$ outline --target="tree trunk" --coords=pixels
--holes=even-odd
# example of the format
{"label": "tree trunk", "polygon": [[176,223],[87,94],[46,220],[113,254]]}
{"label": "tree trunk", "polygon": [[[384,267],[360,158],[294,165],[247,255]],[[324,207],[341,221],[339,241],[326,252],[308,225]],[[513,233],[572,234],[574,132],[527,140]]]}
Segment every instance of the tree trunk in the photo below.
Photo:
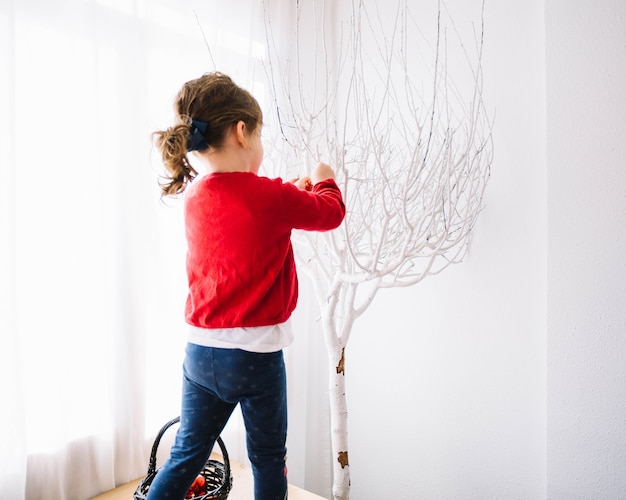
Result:
{"label": "tree trunk", "polygon": [[336,337],[332,320],[324,321],[324,330],[327,350],[329,357],[329,395],[333,473],[333,500],[349,500],[350,486],[350,471],[348,457],[348,434],[347,430],[348,418],[345,383],[345,345]]}

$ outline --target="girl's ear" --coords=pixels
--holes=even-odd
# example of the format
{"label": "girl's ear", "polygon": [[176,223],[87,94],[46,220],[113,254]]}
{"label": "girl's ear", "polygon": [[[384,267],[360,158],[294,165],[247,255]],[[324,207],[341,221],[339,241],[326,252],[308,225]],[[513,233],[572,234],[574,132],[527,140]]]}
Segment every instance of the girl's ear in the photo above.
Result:
{"label": "girl's ear", "polygon": [[246,134],[247,130],[246,126],[244,122],[240,120],[235,126],[235,132],[238,143],[243,147],[247,147],[247,139]]}

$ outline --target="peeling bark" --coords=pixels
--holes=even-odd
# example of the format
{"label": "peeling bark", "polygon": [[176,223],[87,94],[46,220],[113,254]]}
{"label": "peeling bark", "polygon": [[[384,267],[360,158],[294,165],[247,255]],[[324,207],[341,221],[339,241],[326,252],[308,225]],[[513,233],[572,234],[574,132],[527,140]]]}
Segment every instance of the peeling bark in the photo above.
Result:
{"label": "peeling bark", "polygon": [[338,374],[346,375],[345,374],[345,348],[343,348],[341,352],[341,358],[336,368],[337,375]]}

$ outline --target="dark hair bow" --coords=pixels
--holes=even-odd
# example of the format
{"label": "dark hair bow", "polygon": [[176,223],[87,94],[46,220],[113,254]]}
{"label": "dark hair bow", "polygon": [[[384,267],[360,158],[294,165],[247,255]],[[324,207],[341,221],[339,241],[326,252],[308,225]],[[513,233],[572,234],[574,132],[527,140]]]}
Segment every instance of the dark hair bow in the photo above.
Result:
{"label": "dark hair bow", "polygon": [[196,120],[192,120],[190,126],[190,135],[187,141],[187,152],[196,151],[200,151],[208,149],[208,144],[206,143],[205,136],[206,132],[208,129],[208,123],[206,122]]}

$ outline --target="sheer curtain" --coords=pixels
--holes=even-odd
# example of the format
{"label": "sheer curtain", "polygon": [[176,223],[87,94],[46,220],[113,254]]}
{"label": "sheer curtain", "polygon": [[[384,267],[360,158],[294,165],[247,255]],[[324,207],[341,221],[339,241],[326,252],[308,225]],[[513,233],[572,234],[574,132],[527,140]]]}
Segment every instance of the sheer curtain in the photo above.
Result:
{"label": "sheer curtain", "polygon": [[[150,132],[170,123],[172,97],[183,82],[215,68],[227,73],[257,96],[265,110],[269,104],[264,77],[264,6],[261,0],[231,2],[199,0],[0,0],[0,392],[1,410],[0,497],[10,499],[84,499],[145,474],[152,439],[162,424],[178,412],[184,333],[182,310],[186,293],[181,205],[179,200],[160,201],[156,182],[161,165],[150,144]],[[301,302],[294,318],[298,339],[286,353],[289,375],[290,419],[289,460],[291,482],[326,495],[329,479],[325,394],[326,358],[317,323],[317,314],[302,276]],[[235,415],[224,436],[232,458],[245,462],[245,445],[240,416]],[[290,2],[273,2],[272,8],[290,8]]]}

